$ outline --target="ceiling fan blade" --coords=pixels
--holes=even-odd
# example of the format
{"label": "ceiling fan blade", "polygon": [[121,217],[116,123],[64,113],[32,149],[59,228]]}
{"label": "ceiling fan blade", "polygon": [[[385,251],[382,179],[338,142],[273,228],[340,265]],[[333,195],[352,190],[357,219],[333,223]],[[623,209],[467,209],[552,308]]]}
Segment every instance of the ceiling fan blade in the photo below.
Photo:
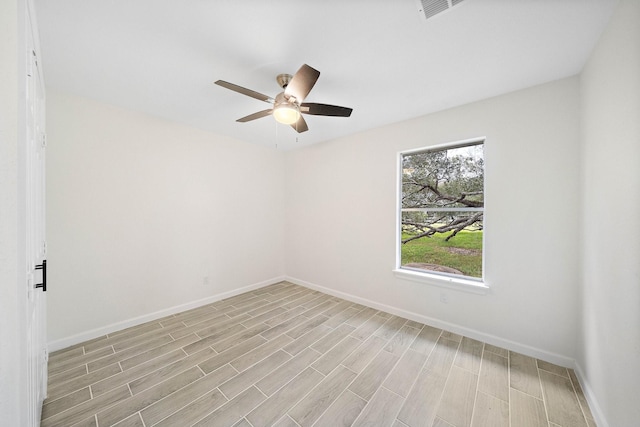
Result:
{"label": "ceiling fan blade", "polygon": [[300,111],[305,114],[327,116],[346,117],[350,117],[351,113],[354,110],[350,108],[332,105],[315,103],[302,103],[300,106]]}
{"label": "ceiling fan blade", "polygon": [[285,90],[285,95],[295,97],[298,103],[303,101],[312,89],[319,77],[320,73],[319,71],[305,64],[303,64],[288,84]]}
{"label": "ceiling fan blade", "polygon": [[273,110],[271,109],[266,109],[268,110],[263,110],[249,115],[236,120],[238,122],[246,122],[250,121],[271,115],[271,114]]}
{"label": "ceiling fan blade", "polygon": [[308,127],[307,124],[302,115],[300,115],[300,116],[296,123],[292,124],[291,127],[299,133],[303,132],[308,131]]}
{"label": "ceiling fan blade", "polygon": [[266,102],[270,103],[274,103],[274,99],[268,96],[252,90],[221,80],[217,80],[215,84],[250,97]]}

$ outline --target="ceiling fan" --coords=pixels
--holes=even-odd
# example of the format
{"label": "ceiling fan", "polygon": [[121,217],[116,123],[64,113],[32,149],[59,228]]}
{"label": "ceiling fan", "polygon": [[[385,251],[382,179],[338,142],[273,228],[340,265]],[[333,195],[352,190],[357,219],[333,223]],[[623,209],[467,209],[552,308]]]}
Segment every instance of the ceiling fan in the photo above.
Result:
{"label": "ceiling fan", "polygon": [[221,80],[216,81],[215,84],[256,99],[272,104],[272,108],[257,112],[236,120],[238,122],[247,122],[272,114],[278,122],[290,125],[299,133],[307,131],[309,127],[301,114],[341,117],[349,117],[352,112],[351,108],[325,104],[303,102],[319,78],[320,72],[304,63],[293,76],[289,74],[280,74],[275,78],[283,91],[274,98],[246,88]]}

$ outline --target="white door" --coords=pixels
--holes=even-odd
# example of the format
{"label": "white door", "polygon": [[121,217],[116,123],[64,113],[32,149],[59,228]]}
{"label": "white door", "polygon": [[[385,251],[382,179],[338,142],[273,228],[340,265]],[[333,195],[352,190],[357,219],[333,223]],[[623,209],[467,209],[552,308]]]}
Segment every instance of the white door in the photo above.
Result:
{"label": "white door", "polygon": [[27,73],[26,94],[26,145],[25,149],[26,159],[26,258],[27,282],[26,286],[27,310],[27,331],[28,383],[29,413],[27,418],[29,427],[39,427],[43,402],[46,396],[47,374],[46,323],[46,257],[45,224],[45,134],[44,129],[45,119],[44,84],[36,46],[37,34],[31,7],[27,10],[27,18],[26,69]]}

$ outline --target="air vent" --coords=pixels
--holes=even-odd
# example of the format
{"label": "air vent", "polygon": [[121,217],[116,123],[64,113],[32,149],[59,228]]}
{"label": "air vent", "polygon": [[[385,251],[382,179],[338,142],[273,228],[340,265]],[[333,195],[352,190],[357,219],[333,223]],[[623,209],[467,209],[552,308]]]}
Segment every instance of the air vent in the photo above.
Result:
{"label": "air vent", "polygon": [[424,15],[425,19],[428,19],[457,5],[463,2],[465,0],[418,0],[418,4],[419,12]]}

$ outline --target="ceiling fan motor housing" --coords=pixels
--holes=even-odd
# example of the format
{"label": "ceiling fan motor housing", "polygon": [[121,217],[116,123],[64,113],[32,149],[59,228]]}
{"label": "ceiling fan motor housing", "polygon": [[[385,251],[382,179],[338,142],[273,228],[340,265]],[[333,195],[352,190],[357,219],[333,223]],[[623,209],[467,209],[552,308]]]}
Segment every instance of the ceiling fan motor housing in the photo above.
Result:
{"label": "ceiling fan motor housing", "polygon": [[274,106],[276,106],[282,104],[296,105],[298,104],[296,99],[294,98],[296,97],[290,97],[285,94],[285,92],[282,92],[277,95],[275,99]]}

